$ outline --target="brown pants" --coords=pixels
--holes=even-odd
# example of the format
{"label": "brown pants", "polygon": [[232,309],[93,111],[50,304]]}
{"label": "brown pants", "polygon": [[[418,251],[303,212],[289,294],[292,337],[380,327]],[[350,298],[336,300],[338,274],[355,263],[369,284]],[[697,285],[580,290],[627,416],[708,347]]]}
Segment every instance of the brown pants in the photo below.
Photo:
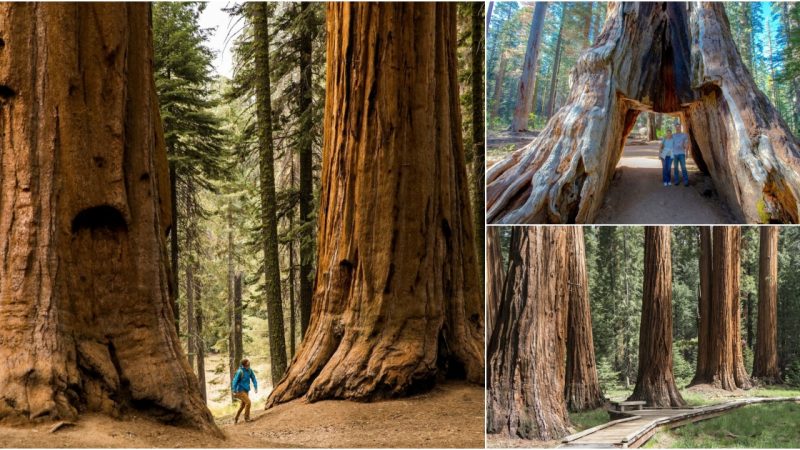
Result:
{"label": "brown pants", "polygon": [[250,412],[251,402],[248,393],[244,391],[234,393],[234,397],[240,400],[240,406],[237,412],[235,417],[235,421],[238,421],[240,415],[243,409],[245,421],[250,419]]}

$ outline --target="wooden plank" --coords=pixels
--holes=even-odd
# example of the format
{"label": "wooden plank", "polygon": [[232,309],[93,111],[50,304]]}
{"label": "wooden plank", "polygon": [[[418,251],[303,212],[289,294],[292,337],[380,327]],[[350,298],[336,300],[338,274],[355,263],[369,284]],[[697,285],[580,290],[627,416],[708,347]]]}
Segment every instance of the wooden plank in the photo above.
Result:
{"label": "wooden plank", "polygon": [[630,418],[620,419],[602,424],[596,426],[572,435],[565,437],[561,442],[570,442],[578,439],[589,434],[593,433],[598,431],[627,421],[636,420],[636,417],[628,417]]}

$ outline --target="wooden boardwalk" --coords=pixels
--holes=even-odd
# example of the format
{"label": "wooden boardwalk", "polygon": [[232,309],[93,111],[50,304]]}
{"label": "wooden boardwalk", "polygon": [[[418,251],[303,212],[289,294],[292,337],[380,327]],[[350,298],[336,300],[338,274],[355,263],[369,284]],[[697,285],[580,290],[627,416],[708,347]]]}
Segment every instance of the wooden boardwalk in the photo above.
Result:
{"label": "wooden boardwalk", "polygon": [[673,428],[724,414],[734,409],[751,404],[784,401],[791,401],[800,402],[800,397],[785,397],[763,398],[747,398],[710,406],[676,409],[658,409],[648,408],[641,410],[628,411],[624,413],[627,417],[609,422],[583,431],[564,438],[561,447],[605,447],[636,448],[642,445],[650,439],[657,430],[664,428]]}

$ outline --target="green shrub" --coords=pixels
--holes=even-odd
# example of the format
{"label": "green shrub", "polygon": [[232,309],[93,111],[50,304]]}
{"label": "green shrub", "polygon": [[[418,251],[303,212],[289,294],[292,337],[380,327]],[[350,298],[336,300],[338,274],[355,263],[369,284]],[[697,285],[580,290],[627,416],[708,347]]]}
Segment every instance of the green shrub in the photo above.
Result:
{"label": "green shrub", "polygon": [[785,383],[790,386],[796,387],[800,387],[800,360],[795,360],[787,366],[784,376]]}

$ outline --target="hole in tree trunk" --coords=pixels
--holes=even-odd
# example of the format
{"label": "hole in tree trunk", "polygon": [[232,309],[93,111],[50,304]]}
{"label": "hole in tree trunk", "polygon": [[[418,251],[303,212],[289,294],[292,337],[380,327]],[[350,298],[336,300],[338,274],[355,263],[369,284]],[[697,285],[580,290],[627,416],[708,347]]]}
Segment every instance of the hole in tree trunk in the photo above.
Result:
{"label": "hole in tree trunk", "polygon": [[95,207],[87,208],[78,213],[72,221],[72,233],[76,233],[82,229],[97,230],[105,229],[114,232],[127,231],[127,225],[121,213],[114,207],[107,205],[102,205]]}
{"label": "hole in tree trunk", "polygon": [[15,96],[16,92],[10,87],[6,85],[0,85],[0,99],[6,100],[11,98]]}

